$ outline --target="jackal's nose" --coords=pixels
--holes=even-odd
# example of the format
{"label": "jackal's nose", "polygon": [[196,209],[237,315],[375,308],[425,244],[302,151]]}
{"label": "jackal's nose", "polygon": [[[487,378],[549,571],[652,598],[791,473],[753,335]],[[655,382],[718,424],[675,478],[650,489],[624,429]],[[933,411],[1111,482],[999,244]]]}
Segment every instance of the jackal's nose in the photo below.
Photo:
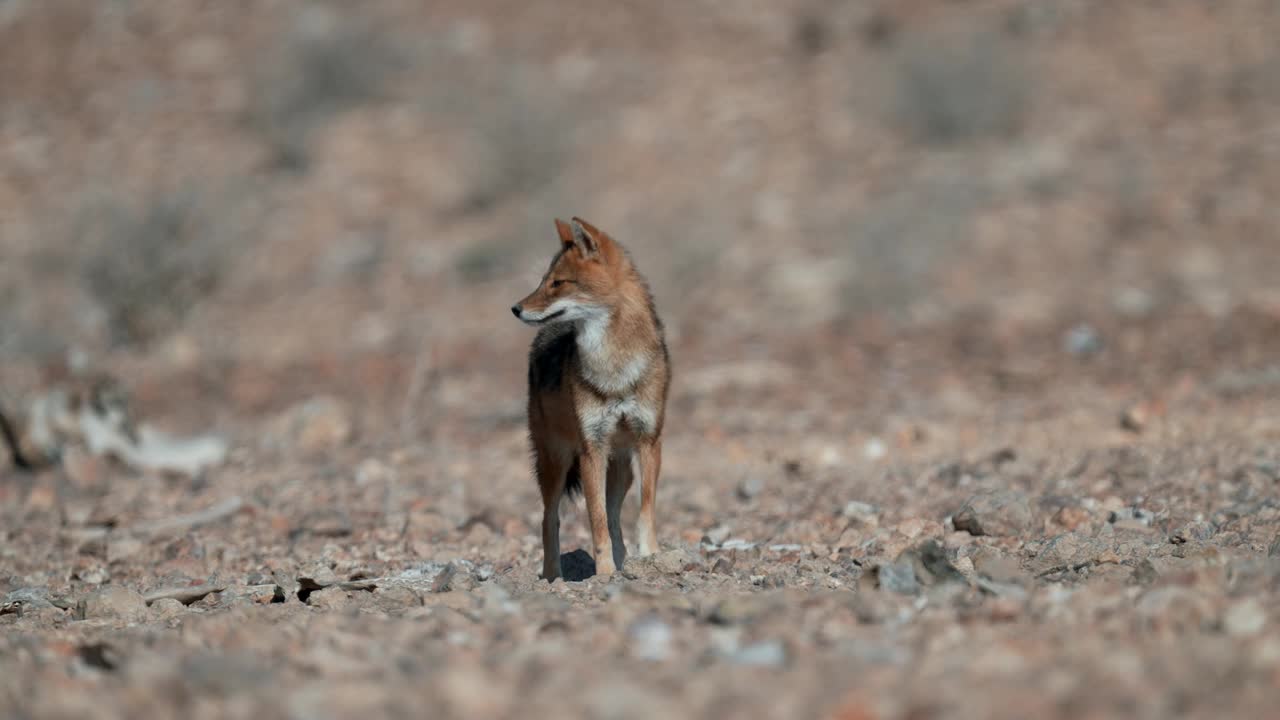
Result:
{"label": "jackal's nose", "polygon": [[514,316],[518,318],[520,317],[522,310],[521,306],[518,304],[511,306],[511,310]]}

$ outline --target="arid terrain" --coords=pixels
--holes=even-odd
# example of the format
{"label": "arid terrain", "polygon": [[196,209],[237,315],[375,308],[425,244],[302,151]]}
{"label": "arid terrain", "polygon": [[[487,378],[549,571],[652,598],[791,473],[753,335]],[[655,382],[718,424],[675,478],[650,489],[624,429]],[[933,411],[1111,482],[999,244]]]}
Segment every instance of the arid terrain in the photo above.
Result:
{"label": "arid terrain", "polygon": [[[914,0],[727,2],[265,2],[0,0],[0,414],[21,434],[56,426],[35,469],[0,454],[0,718],[829,718],[1268,718],[1280,703],[1280,126],[1280,6],[1269,0]],[[565,581],[541,582],[540,508],[525,428],[525,354],[532,335],[507,309],[534,286],[557,245],[553,217],[585,217],[623,242],[653,286],[675,364],[658,506],[660,553],[596,579],[582,504],[565,509]],[[111,393],[67,396],[90,371],[115,379]],[[154,427],[193,443],[147,446]],[[623,510],[631,542],[638,492]]]}

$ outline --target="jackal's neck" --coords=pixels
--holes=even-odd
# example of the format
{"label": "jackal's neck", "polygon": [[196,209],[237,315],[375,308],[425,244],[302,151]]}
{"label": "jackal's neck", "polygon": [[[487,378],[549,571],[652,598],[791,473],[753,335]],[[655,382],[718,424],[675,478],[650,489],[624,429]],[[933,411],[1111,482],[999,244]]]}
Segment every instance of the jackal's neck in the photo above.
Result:
{"label": "jackal's neck", "polygon": [[585,380],[598,390],[607,394],[621,394],[632,390],[650,367],[655,341],[652,321],[628,312],[626,307],[605,308],[577,322],[576,337],[582,374]]}

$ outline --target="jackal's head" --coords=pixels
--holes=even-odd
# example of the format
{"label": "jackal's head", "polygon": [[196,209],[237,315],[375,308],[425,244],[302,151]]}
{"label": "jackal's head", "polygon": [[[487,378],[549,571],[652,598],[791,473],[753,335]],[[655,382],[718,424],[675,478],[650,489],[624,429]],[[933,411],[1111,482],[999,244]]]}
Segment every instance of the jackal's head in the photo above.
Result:
{"label": "jackal's head", "polygon": [[535,290],[511,308],[513,314],[524,323],[534,326],[592,318],[607,312],[611,296],[617,286],[619,254],[610,237],[576,216],[568,223],[557,218],[555,222],[561,243],[561,248]]}

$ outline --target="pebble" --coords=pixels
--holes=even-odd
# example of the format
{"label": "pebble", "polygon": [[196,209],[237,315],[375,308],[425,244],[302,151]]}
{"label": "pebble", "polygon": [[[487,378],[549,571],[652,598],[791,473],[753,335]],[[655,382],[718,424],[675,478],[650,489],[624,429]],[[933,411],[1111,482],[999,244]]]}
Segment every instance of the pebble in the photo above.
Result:
{"label": "pebble", "polygon": [[352,522],[348,513],[336,508],[328,508],[311,512],[304,516],[297,528],[298,531],[307,532],[315,536],[328,537],[339,537],[349,535],[353,532]]}
{"label": "pebble", "polygon": [[187,612],[187,607],[177,600],[172,598],[163,598],[152,603],[150,609],[154,618],[163,620],[179,616]]}
{"label": "pebble", "polygon": [[1152,513],[1143,509],[1136,507],[1125,507],[1120,510],[1111,512],[1108,517],[1108,522],[1115,524],[1129,523],[1145,527],[1150,526],[1153,519]]}
{"label": "pebble", "polygon": [[307,604],[322,610],[338,610],[348,607],[352,602],[348,592],[336,586],[332,586],[312,592],[308,597]]}
{"label": "pebble", "polygon": [[904,595],[916,595],[920,590],[913,566],[910,562],[896,562],[878,566],[877,577],[880,588],[887,592]]}
{"label": "pebble", "polygon": [[314,453],[333,449],[346,445],[353,437],[353,424],[346,406],[335,398],[320,396],[312,399],[291,408],[279,415],[275,421],[273,433],[278,441],[306,453]]}
{"label": "pebble", "polygon": [[730,536],[731,530],[728,526],[722,525],[718,525],[705,532],[703,536],[704,540],[714,545],[719,545],[725,542]]}
{"label": "pebble", "polygon": [[1246,598],[1231,605],[1224,614],[1222,623],[1224,631],[1229,635],[1235,637],[1247,637],[1257,635],[1265,627],[1267,620],[1267,614],[1261,603],[1255,598]]}
{"label": "pebble", "polygon": [[24,613],[31,610],[54,607],[49,597],[47,589],[35,587],[24,587],[12,591],[6,594],[0,602],[0,614],[9,613]]}
{"label": "pebble", "polygon": [[669,625],[656,616],[647,615],[632,623],[627,629],[627,634],[629,642],[629,653],[638,660],[659,662],[670,658],[673,633]]}
{"label": "pebble", "polygon": [[954,529],[966,531],[975,536],[1013,536],[1024,532],[1033,522],[1032,510],[1026,496],[1019,492],[1006,490],[1000,490],[980,493],[971,497],[953,517]]}
{"label": "pebble", "polygon": [[985,548],[972,556],[973,567],[976,574],[998,583],[1025,583],[1028,579],[1017,561],[1013,558],[990,548]]}
{"label": "pebble", "polygon": [[738,485],[737,492],[739,498],[745,501],[754,499],[764,490],[764,482],[762,478],[758,476],[753,476],[743,481]]}
{"label": "pebble", "polygon": [[699,564],[696,558],[689,551],[679,548],[659,552],[652,557],[653,567],[660,573],[668,575],[680,574],[688,567]]}
{"label": "pebble", "polygon": [[1098,561],[1102,554],[1110,549],[1109,544],[1103,540],[1087,536],[1080,533],[1071,532],[1058,535],[1045,542],[1031,563],[1032,572],[1039,574],[1060,570],[1069,570]]}
{"label": "pebble", "polygon": [[786,650],[782,642],[778,640],[767,640],[754,643],[738,649],[730,655],[731,662],[738,665],[757,667],[780,667],[785,664],[787,657]]}
{"label": "pebble", "polygon": [[1063,347],[1066,352],[1074,356],[1080,357],[1094,354],[1100,351],[1104,345],[1101,336],[1090,324],[1079,324],[1070,329],[1063,337]]}
{"label": "pebble", "polygon": [[847,518],[861,520],[865,521],[876,517],[879,511],[877,507],[871,504],[856,500],[852,500],[845,503],[841,511],[842,515]]}
{"label": "pebble", "polygon": [[96,619],[119,620],[131,623],[142,622],[147,619],[147,607],[142,596],[134,590],[118,585],[107,585],[91,593],[81,600],[77,607],[77,616],[81,619]]}

